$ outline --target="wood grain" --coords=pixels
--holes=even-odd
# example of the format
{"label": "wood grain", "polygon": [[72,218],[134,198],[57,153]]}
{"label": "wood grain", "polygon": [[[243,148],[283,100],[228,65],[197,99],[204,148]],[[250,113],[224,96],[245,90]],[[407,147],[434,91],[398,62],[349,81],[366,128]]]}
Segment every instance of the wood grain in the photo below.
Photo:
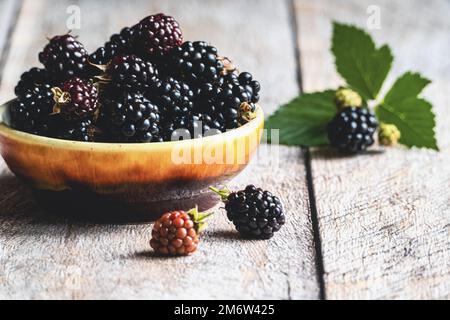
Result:
{"label": "wood grain", "polygon": [[[307,190],[301,148],[273,147],[264,145],[256,159],[229,187],[237,188],[253,183],[277,192],[284,201],[288,217],[287,225],[270,241],[244,241],[238,238],[231,224],[227,222],[223,212],[216,214],[202,240],[199,252],[190,257],[170,259],[153,256],[148,246],[152,225],[104,225],[68,222],[47,216],[36,207],[28,191],[4,168],[0,178],[0,298],[26,298],[87,299],[91,298],[122,299],[182,298],[186,299],[245,298],[313,299],[318,297]],[[176,16],[183,27],[187,39],[206,39],[214,43],[224,54],[234,58],[244,70],[251,70],[262,83],[263,91],[262,105],[269,114],[279,103],[286,102],[297,94],[294,52],[286,2],[266,0],[262,6],[259,1],[126,1],[82,1],[77,1],[82,13],[82,30],[74,30],[90,50],[106,40],[108,35],[150,13],[167,12]],[[37,63],[37,52],[45,44],[44,36],[64,32],[67,1],[42,1],[30,0],[25,2],[17,27],[6,67],[0,95],[4,101],[12,94],[12,90],[21,72]],[[42,15],[51,7],[52,14]],[[252,11],[244,20],[241,16]]]}
{"label": "wood grain", "polygon": [[448,90],[450,83],[450,64],[447,58],[450,47],[448,39],[450,3],[446,1],[397,1],[371,0],[363,1],[299,0],[295,2],[299,25],[300,53],[305,91],[322,90],[342,83],[335,71],[330,50],[331,20],[353,23],[366,28],[368,5],[377,5],[381,10],[381,30],[369,30],[379,44],[386,42],[390,44],[396,59],[388,81],[391,85],[396,77],[409,69],[417,70],[434,81],[424,94],[434,105],[438,123],[437,134],[441,151],[407,150],[401,147],[390,149],[375,148],[368,154],[355,157],[341,157],[329,150],[313,150],[312,155],[312,165],[324,259],[326,294],[330,299],[399,299],[450,298],[450,195],[448,188],[450,181],[450,165],[448,160],[450,155],[450,120]]}

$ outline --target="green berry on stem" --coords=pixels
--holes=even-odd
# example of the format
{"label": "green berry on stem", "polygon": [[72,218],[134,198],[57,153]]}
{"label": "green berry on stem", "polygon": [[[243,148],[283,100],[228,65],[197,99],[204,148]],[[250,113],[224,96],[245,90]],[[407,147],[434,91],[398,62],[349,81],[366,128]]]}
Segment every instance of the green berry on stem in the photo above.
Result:
{"label": "green berry on stem", "polygon": [[340,88],[336,91],[335,96],[335,102],[339,110],[340,109],[348,107],[361,107],[363,103],[361,96],[355,91],[351,89],[347,88]]}
{"label": "green berry on stem", "polygon": [[379,139],[379,144],[385,146],[392,146],[396,145],[399,140],[401,136],[401,133],[395,125],[391,124],[381,123],[379,129],[378,135]]}

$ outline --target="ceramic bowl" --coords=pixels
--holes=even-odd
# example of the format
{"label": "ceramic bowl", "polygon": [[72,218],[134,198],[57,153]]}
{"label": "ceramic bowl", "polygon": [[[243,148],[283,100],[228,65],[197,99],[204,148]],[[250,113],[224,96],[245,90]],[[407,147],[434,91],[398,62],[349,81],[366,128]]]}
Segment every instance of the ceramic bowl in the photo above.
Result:
{"label": "ceramic bowl", "polygon": [[0,152],[11,171],[33,189],[38,201],[46,210],[55,214],[85,219],[120,220],[128,221],[137,220],[152,220],[167,210],[191,208],[197,204],[201,211],[210,208],[220,200],[207,189],[211,185],[223,185],[244,169],[254,154],[260,142],[264,121],[263,112],[258,105],[256,118],[243,126],[217,135],[196,139],[157,143],[97,143],[69,141],[39,136],[15,130],[8,126],[9,118],[7,104],[0,106]]}

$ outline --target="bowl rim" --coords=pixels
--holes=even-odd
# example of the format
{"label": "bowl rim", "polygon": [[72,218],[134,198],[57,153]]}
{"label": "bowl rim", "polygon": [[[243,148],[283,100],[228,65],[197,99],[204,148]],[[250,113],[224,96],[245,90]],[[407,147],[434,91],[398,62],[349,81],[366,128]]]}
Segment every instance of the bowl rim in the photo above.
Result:
{"label": "bowl rim", "polygon": [[7,106],[16,99],[13,99],[0,106],[0,136],[2,135],[12,139],[19,140],[24,143],[50,146],[60,148],[65,148],[81,150],[104,149],[112,150],[110,148],[119,149],[137,150],[144,149],[151,149],[175,147],[181,144],[192,144],[193,142],[205,144],[206,143],[216,142],[220,140],[225,141],[235,138],[243,137],[260,128],[262,129],[264,124],[264,113],[260,105],[257,103],[256,113],[256,117],[252,120],[240,127],[226,131],[226,132],[210,136],[199,138],[186,140],[142,143],[125,143],[103,142],[96,142],[74,141],[48,137],[37,135],[14,129],[5,123],[4,118],[7,113]]}

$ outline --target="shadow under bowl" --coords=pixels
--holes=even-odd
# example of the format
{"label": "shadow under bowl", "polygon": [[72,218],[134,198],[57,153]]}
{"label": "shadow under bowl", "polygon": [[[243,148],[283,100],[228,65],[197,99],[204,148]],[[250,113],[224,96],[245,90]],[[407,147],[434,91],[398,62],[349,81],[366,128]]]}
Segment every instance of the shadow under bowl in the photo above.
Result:
{"label": "shadow under bowl", "polygon": [[220,199],[207,189],[211,185],[223,185],[244,169],[256,151],[261,139],[264,122],[264,114],[258,106],[256,118],[243,126],[217,135],[197,139],[156,143],[100,143],[69,141],[39,136],[15,130],[8,126],[8,109],[6,104],[0,107],[0,152],[11,171],[33,189],[37,201],[46,211],[59,216],[84,220],[133,222],[154,220],[164,212],[177,209],[187,210],[198,204],[200,210],[205,210],[214,206]]}

